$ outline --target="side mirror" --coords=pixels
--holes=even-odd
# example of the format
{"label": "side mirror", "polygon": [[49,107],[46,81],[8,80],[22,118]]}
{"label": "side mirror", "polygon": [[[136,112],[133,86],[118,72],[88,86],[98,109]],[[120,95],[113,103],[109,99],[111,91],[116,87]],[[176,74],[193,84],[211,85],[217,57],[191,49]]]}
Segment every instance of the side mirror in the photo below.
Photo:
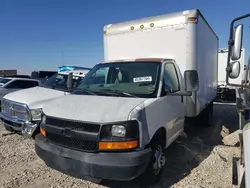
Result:
{"label": "side mirror", "polygon": [[188,70],[184,72],[184,78],[185,86],[185,90],[189,92],[193,92],[198,91],[199,87],[199,83],[198,72],[195,70]]}
{"label": "side mirror", "polygon": [[231,59],[234,61],[239,60],[241,56],[242,41],[243,31],[243,25],[241,24],[239,25],[238,25],[234,28],[233,39],[233,43],[234,41],[232,48]]}
{"label": "side mirror", "polygon": [[238,78],[238,77],[240,73],[240,62],[238,61],[237,61],[230,63],[230,65],[229,78],[234,79]]}
{"label": "side mirror", "polygon": [[67,88],[70,89],[72,89],[73,81],[73,73],[72,72],[68,74],[67,84]]}

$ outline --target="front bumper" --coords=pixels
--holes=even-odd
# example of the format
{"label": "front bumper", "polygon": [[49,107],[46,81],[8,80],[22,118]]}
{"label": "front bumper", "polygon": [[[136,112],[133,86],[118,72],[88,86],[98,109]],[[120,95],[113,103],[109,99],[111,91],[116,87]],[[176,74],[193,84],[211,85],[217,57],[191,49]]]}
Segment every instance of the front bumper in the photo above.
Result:
{"label": "front bumper", "polygon": [[48,142],[46,138],[40,134],[35,137],[35,149],[38,156],[45,161],[46,165],[63,173],[79,178],[92,177],[102,179],[118,180],[122,181],[127,180],[131,180],[137,177],[142,174],[145,170],[150,159],[151,155],[151,148],[139,151],[131,152],[108,152],[90,153],[78,151],[56,145],[50,142]]}
{"label": "front bumper", "polygon": [[38,127],[38,123],[32,123],[28,121],[23,121],[4,115],[6,114],[0,113],[0,122],[4,125],[6,130],[13,130],[19,132],[21,132],[23,136],[27,137],[25,138],[30,138],[33,134],[37,128]]}

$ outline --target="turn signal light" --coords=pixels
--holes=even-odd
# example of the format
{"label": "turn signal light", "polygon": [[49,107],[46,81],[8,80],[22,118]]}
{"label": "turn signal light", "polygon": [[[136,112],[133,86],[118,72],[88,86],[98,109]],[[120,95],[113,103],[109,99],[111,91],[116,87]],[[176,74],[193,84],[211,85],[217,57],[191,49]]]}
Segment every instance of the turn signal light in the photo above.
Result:
{"label": "turn signal light", "polygon": [[99,149],[102,150],[112,150],[127,149],[132,149],[137,147],[138,146],[138,142],[136,139],[135,141],[131,141],[119,142],[99,142]]}
{"label": "turn signal light", "polygon": [[40,131],[43,136],[46,137],[46,133],[45,129],[44,129],[40,127]]}
{"label": "turn signal light", "polygon": [[195,17],[190,17],[190,19],[189,17],[187,21],[189,22],[196,23],[197,22],[197,18]]}

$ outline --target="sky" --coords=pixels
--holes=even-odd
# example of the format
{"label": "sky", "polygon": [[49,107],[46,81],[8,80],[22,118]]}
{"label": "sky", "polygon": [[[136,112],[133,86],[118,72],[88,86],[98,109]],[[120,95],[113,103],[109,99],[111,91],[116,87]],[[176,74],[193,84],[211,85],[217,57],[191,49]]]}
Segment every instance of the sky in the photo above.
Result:
{"label": "sky", "polygon": [[[219,38],[219,44],[221,48],[227,48],[230,21],[234,18],[250,12],[250,0],[229,0],[225,1],[211,0],[176,0],[172,1],[166,0],[69,0],[0,0],[0,69],[17,69],[21,72],[29,72],[35,70],[56,70],[60,64],[92,67],[97,63],[103,61],[103,27],[108,24],[130,20],[192,9],[199,9],[202,13]],[[243,46],[249,51],[250,49],[250,18],[243,23],[246,23]]]}

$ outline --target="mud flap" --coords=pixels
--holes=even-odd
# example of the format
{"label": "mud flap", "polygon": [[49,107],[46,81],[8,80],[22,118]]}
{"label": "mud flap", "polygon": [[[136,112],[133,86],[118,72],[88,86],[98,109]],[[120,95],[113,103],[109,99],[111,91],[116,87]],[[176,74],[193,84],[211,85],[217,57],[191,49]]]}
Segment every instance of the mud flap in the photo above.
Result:
{"label": "mud flap", "polygon": [[239,159],[235,157],[233,157],[233,161],[231,162],[233,162],[233,166],[232,171],[233,169],[232,174],[232,184],[236,186],[237,184],[238,186],[238,181],[239,183],[238,178],[238,170],[237,166],[238,168],[237,162],[238,164]]}

